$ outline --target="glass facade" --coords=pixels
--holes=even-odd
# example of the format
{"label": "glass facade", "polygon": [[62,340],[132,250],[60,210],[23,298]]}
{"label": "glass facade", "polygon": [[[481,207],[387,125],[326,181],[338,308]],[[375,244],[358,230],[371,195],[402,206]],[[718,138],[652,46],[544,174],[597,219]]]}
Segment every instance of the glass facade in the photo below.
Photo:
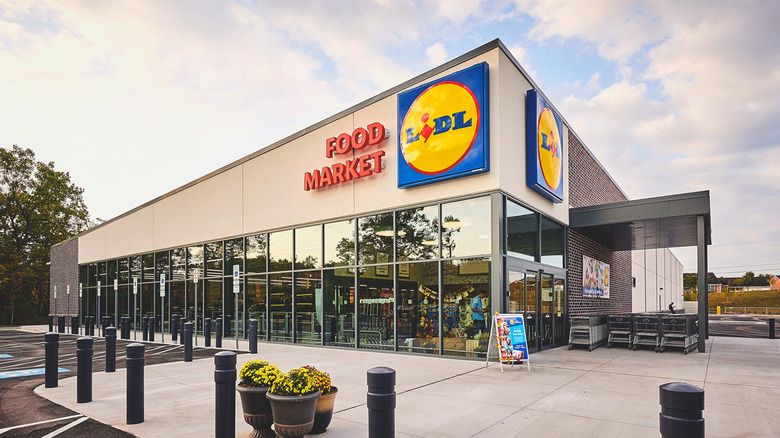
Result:
{"label": "glass facade", "polygon": [[[484,358],[492,318],[484,317],[485,325],[475,324],[474,299],[480,299],[486,316],[496,311],[533,312],[538,305],[548,312],[565,312],[565,292],[558,278],[540,286],[552,300],[537,303],[535,278],[523,276],[507,278],[508,297],[490,289],[500,263],[492,258],[492,206],[491,195],[420,206],[291,229],[281,230],[137,255],[80,266],[79,273],[84,289],[82,304],[85,315],[96,315],[98,280],[102,287],[101,315],[113,314],[113,278],[119,281],[119,311],[121,315],[160,316],[164,306],[166,326],[172,313],[196,323],[197,333],[202,336],[204,319],[223,319],[223,336],[247,337],[248,319],[257,319],[259,339],[270,341]],[[505,256],[557,267],[564,267],[565,227],[507,198],[505,205]],[[159,299],[160,275],[166,276],[166,298]],[[132,294],[133,278],[139,279],[138,296]],[[239,280],[234,290],[233,267],[238,267]],[[482,290],[487,298],[478,298]]]}

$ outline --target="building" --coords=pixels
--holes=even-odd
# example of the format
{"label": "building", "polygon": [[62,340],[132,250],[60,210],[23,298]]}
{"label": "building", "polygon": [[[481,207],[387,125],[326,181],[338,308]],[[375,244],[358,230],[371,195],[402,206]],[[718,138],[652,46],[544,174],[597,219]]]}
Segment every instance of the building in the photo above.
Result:
{"label": "building", "polygon": [[[224,318],[224,336],[243,336],[248,318],[258,319],[262,340],[463,356],[484,356],[489,341],[481,333],[475,296],[485,290],[484,315],[500,312],[524,312],[531,351],[566,344],[568,316],[594,312],[630,312],[634,307],[631,251],[698,244],[705,249],[710,240],[708,191],[631,202],[499,39],[494,41],[125,213],[52,248],[52,286],[79,288],[81,315],[156,316],[166,324],[171,314],[184,315],[202,333],[204,319]],[[682,284],[682,271],[674,272],[674,283]],[[62,302],[51,312],[62,314]]]}

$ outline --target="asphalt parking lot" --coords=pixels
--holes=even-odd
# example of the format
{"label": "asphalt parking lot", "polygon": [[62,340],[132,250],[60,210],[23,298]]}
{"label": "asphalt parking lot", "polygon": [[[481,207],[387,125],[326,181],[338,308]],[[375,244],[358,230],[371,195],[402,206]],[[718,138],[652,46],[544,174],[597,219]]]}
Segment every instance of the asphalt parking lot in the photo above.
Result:
{"label": "asphalt parking lot", "polygon": [[[0,437],[82,437],[86,436],[103,437],[132,437],[128,433],[98,422],[34,394],[33,390],[44,383],[44,375],[42,370],[45,366],[44,333],[14,329],[1,329],[0,334]],[[181,345],[160,344],[140,342],[146,345],[145,358],[146,365],[183,361],[184,349]],[[76,375],[76,341],[79,335],[60,334],[59,359],[59,379]],[[105,372],[105,339],[93,337],[93,373]],[[138,341],[117,339],[116,356],[116,369],[125,368],[125,346]],[[212,357],[221,350],[193,346],[193,359]]]}

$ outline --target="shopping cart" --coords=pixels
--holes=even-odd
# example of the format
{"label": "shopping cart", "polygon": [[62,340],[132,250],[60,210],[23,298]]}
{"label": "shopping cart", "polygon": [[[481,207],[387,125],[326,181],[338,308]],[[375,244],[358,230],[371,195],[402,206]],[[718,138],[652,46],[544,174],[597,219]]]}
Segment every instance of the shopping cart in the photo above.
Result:
{"label": "shopping cart", "polygon": [[590,351],[606,342],[607,338],[607,315],[589,315],[587,316],[571,316],[570,321],[569,351],[575,345],[588,345],[588,351]]}
{"label": "shopping cart", "polygon": [[698,314],[666,314],[661,316],[662,332],[662,339],[658,350],[662,353],[665,347],[673,347],[682,348],[685,354],[698,347]]}
{"label": "shopping cart", "polygon": [[608,317],[608,331],[607,348],[611,348],[613,343],[626,343],[628,348],[632,348],[634,330],[633,326],[634,314],[610,314]]}
{"label": "shopping cart", "polygon": [[634,321],[633,325],[634,331],[632,346],[632,350],[636,351],[638,345],[644,345],[653,346],[656,352],[660,352],[660,346],[662,334],[662,328],[660,315],[656,314],[638,314],[634,316]]}

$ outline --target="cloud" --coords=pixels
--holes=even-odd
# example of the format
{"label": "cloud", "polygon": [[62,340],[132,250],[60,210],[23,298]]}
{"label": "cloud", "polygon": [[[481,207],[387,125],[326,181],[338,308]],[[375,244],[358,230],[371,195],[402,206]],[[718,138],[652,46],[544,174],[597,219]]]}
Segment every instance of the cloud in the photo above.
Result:
{"label": "cloud", "polygon": [[438,65],[442,64],[447,60],[448,56],[445,46],[440,41],[434,44],[427,47],[425,53],[428,59],[428,64],[434,67]]}

